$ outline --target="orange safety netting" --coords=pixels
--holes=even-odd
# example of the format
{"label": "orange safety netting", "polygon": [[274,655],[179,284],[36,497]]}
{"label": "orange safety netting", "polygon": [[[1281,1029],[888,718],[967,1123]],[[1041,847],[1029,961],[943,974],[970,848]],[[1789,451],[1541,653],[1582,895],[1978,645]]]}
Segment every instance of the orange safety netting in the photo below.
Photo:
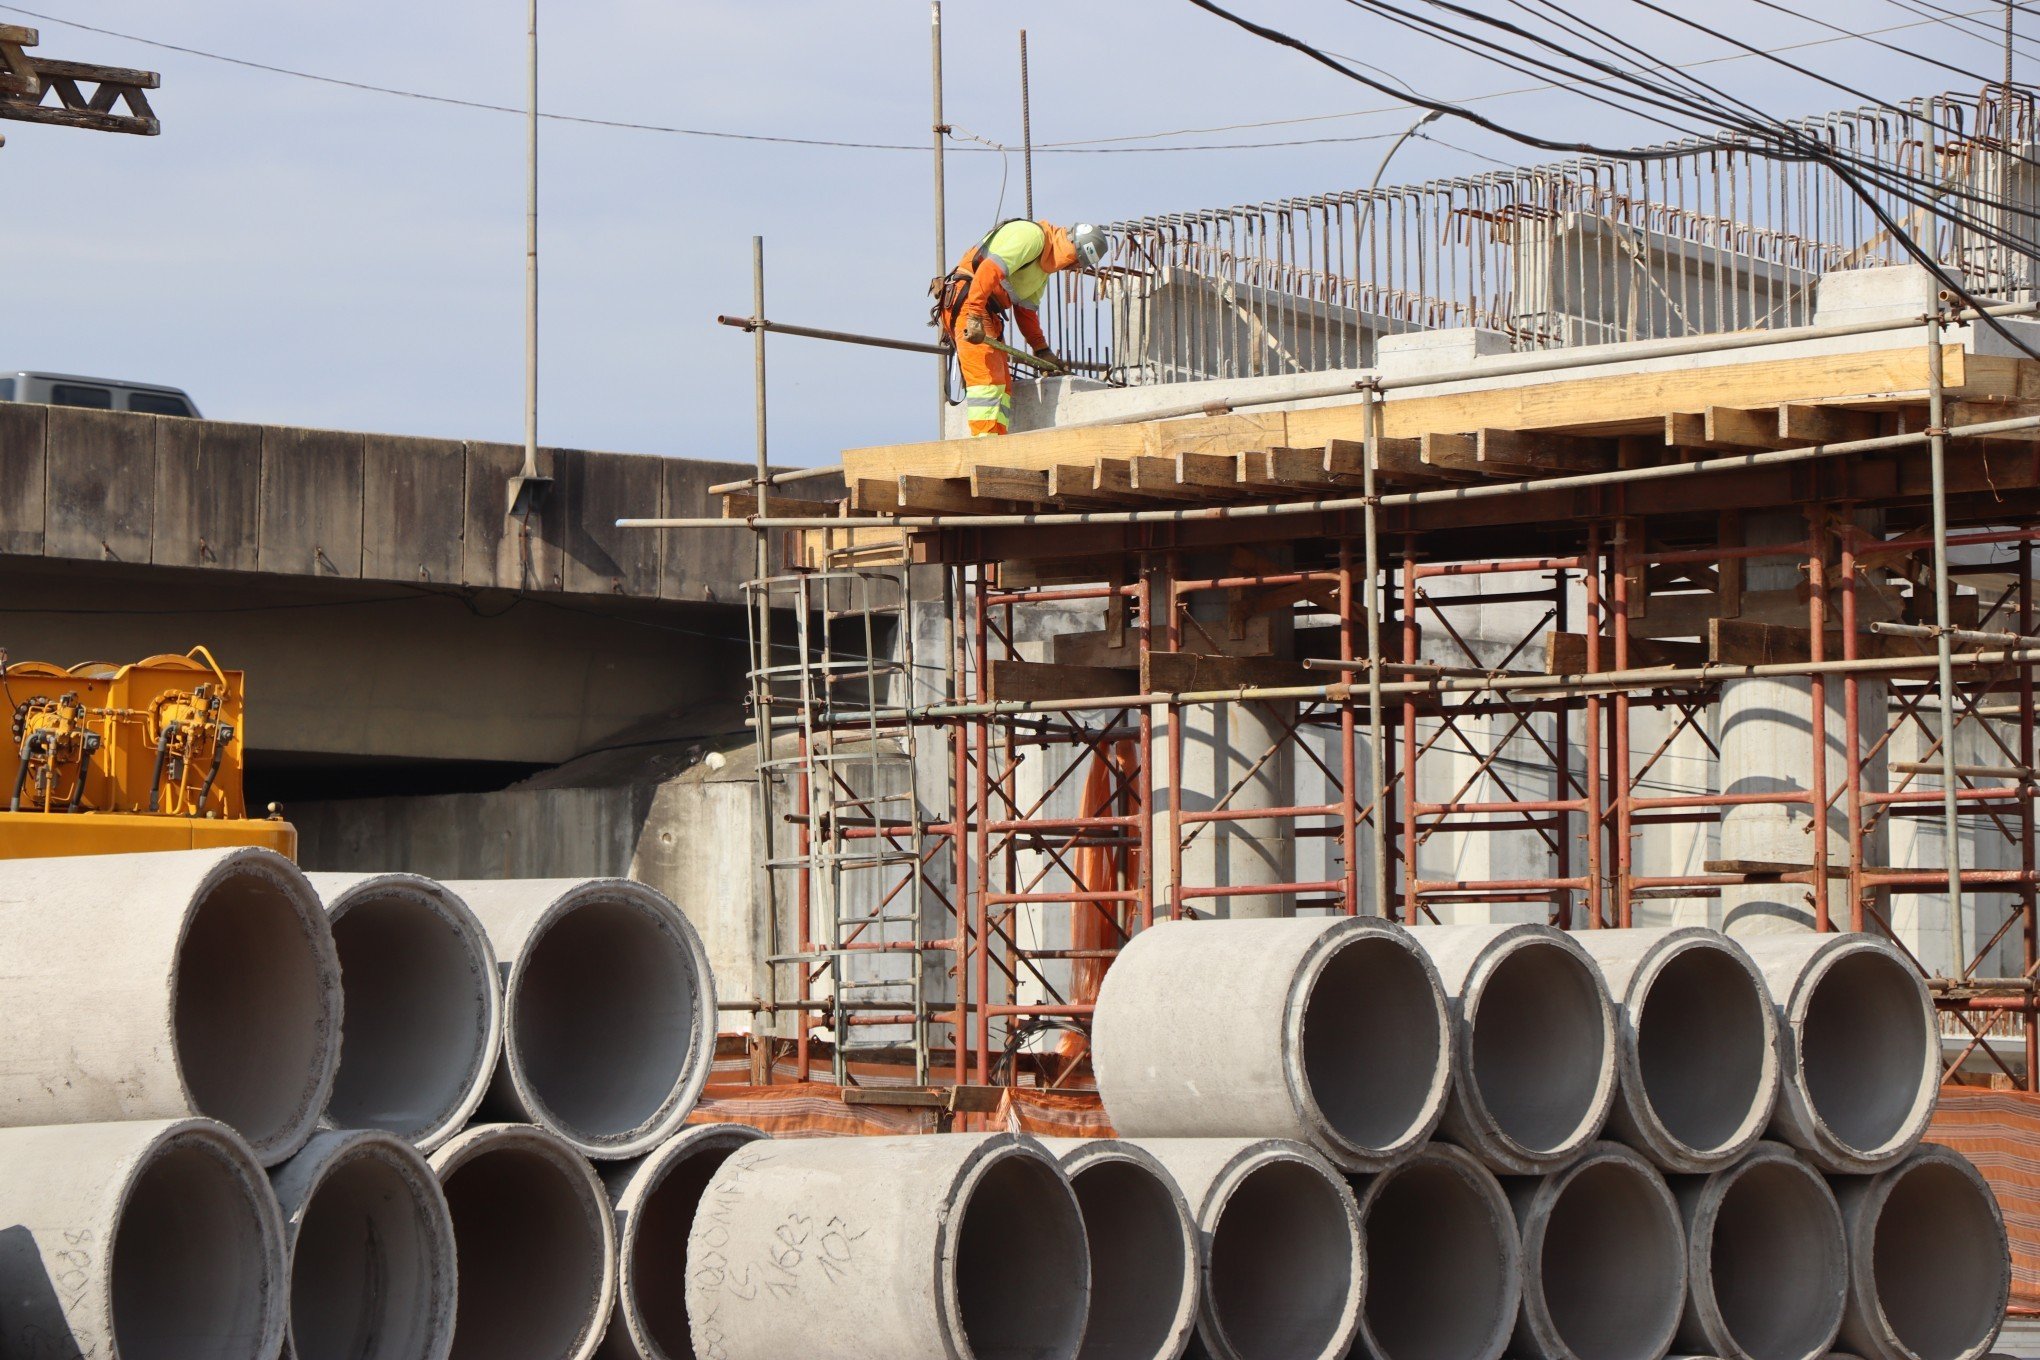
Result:
{"label": "orange safety netting", "polygon": [[[1113,742],[1094,754],[1087,776],[1079,815],[1086,818],[1140,815],[1137,746],[1131,739]],[[1117,843],[1080,845],[1075,858],[1076,889],[1092,893],[1130,891],[1139,881],[1141,870],[1138,837],[1123,834],[1108,838]],[[1082,901],[1072,904],[1072,950],[1077,951],[1117,950],[1128,939],[1132,915],[1130,902]],[[1103,956],[1074,958],[1070,999],[1075,1004],[1095,1003],[1109,960]],[[1084,1036],[1073,1031],[1063,1035],[1059,1049],[1066,1057],[1077,1058],[1088,1049]]]}
{"label": "orange safety netting", "polygon": [[1966,1087],[1943,1087],[1927,1139],[1959,1152],[1975,1164],[1993,1190],[2001,1208],[2011,1242],[2013,1275],[2012,1304],[2025,1309],[2040,1308],[2040,1094]]}

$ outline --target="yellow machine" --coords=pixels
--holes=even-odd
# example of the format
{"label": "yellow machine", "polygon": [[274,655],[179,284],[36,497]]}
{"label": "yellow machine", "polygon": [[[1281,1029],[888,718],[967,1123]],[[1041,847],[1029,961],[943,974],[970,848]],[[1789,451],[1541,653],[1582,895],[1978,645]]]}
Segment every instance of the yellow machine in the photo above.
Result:
{"label": "yellow machine", "polygon": [[161,655],[121,667],[91,662],[66,668],[26,661],[0,669],[0,711],[8,716],[10,739],[0,750],[0,859],[256,845],[295,857],[296,829],[279,817],[250,818],[243,797],[244,675],[221,669],[204,647],[183,656]]}

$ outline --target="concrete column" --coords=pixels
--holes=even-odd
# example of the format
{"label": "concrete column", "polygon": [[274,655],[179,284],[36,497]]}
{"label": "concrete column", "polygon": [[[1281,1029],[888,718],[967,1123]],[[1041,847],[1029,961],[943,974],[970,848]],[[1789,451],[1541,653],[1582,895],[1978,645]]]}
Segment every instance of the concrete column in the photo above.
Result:
{"label": "concrete column", "polygon": [[[1726,794],[1804,793],[1812,788],[1812,683],[1809,678],[1764,678],[1724,681],[1717,712],[1720,788]],[[1725,808],[1720,824],[1719,859],[1810,868],[1814,862],[1813,820],[1806,804],[1760,804]],[[1804,884],[1752,884],[1721,888],[1719,927],[1739,936],[1811,930],[1816,918]],[[1847,729],[1845,685],[1839,677],[1828,677],[1820,725],[1825,745],[1826,782],[1831,796],[1846,786],[1849,744],[1868,750],[1885,729],[1888,685],[1870,679],[1859,682],[1859,728],[1854,734]],[[1797,590],[1806,582],[1802,555],[1747,561],[1744,567],[1744,592]],[[1747,515],[1744,528],[1747,543],[1789,543],[1804,539],[1808,529],[1801,509]],[[1835,797],[1825,825],[1829,864],[1839,869],[1849,863],[1847,798]],[[1830,913],[1845,925],[1849,913],[1842,879],[1830,881]],[[1882,788],[1882,754],[1864,769],[1865,787]],[[1841,593],[1831,574],[1829,625],[1838,628]],[[1873,861],[1881,860],[1882,830],[1865,851]]]}

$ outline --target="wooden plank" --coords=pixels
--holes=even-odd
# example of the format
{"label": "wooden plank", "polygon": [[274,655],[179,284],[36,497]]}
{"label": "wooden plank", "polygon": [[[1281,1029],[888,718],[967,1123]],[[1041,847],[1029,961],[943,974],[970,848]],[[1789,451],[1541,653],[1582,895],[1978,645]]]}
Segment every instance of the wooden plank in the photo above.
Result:
{"label": "wooden plank", "polygon": [[1787,446],[1841,442],[1875,437],[1882,433],[1883,419],[1878,413],[1824,405],[1793,403],[1783,403],[1777,407],[1777,433]]}
{"label": "wooden plank", "polygon": [[1788,447],[1790,443],[1781,433],[1779,417],[1775,408],[1757,409],[1729,406],[1710,406],[1703,412],[1703,434],[1707,446],[1715,448],[1764,450]]}
{"label": "wooden plank", "polygon": [[[1648,614],[1631,621],[1633,635],[1654,637],[1705,637],[1709,620],[1723,616],[1720,598],[1713,592],[1651,596]],[[1808,617],[1808,600],[1795,588],[1743,592],[1740,618],[1751,623],[1777,624],[1789,627],[1801,626]],[[1857,610],[1860,623],[1898,618],[1899,603],[1868,587],[1859,591]],[[1838,614],[1839,600],[1837,591],[1830,596],[1829,610]]]}
{"label": "wooden plank", "polygon": [[1477,435],[1453,432],[1428,432],[1420,435],[1420,454],[1423,464],[1428,468],[1447,469],[1478,474],[1493,471],[1482,466],[1479,457],[1479,441]]}
{"label": "wooden plank", "polygon": [[1033,702],[1132,695],[1138,691],[1140,672],[1135,669],[1066,665],[995,659],[991,669],[991,690],[994,701]]}
{"label": "wooden plank", "polygon": [[1118,632],[1109,629],[1076,633],[1058,633],[1050,639],[1051,660],[1060,665],[1117,668],[1138,667],[1138,630],[1129,628]]}
{"label": "wooden plank", "polygon": [[461,533],[465,509],[465,448],[461,442],[368,434],[363,443],[364,508],[361,573],[364,577],[412,582],[459,583],[461,570]]}
{"label": "wooden plank", "polygon": [[1490,428],[1479,431],[1476,437],[1477,459],[1480,468],[1520,475],[1591,472],[1610,469],[1616,464],[1613,441],[1541,432],[1526,432]]}
{"label": "wooden plank", "polygon": [[[1639,433],[1658,430],[1667,411],[1703,412],[1708,405],[1769,406],[1792,402],[1872,402],[1922,399],[1928,386],[1926,354],[1922,344],[1891,349],[1688,366],[1649,372],[1601,374],[1589,369],[1543,381],[1424,397],[1395,397],[1381,404],[1381,434],[1391,438],[1486,428],[1569,430],[1579,432]],[[1959,346],[1944,346],[1947,382],[1964,397],[2018,396],[2021,384],[2036,384],[2015,361],[1966,356]],[[1357,440],[1364,436],[1364,402],[1289,412],[1288,443],[1301,446],[1318,445],[1335,438]]]}
{"label": "wooden plank", "polygon": [[554,497],[561,511],[562,588],[568,592],[652,597],[658,593],[661,532],[616,527],[617,518],[657,516],[662,493],[661,460],[655,457],[557,448],[553,455]]}
{"label": "wooden plank", "polygon": [[1199,486],[1219,490],[1232,490],[1238,487],[1238,460],[1232,456],[1185,451],[1177,452],[1175,459],[1177,480],[1187,486]]}
{"label": "wooden plank", "polygon": [[1278,448],[1241,454],[1236,463],[1240,487],[1268,491],[1291,491],[1319,495],[1328,494],[1333,487],[1323,451],[1292,448]]}
{"label": "wooden plank", "polygon": [[[191,419],[163,419],[156,424],[155,508],[152,527],[151,559],[156,565],[253,571],[259,562],[262,426]],[[457,480],[453,524],[446,545],[456,553],[460,547],[459,500]]]}
{"label": "wooden plank", "polygon": [[983,500],[973,495],[968,477],[957,479],[936,478],[907,474],[897,479],[901,508],[909,514],[994,514],[1011,512],[1015,508],[1008,502]]}
{"label": "wooden plank", "polygon": [[1179,693],[1253,686],[1258,687],[1315,686],[1339,680],[1339,675],[1309,671],[1292,661],[1264,656],[1230,656],[1183,652],[1150,652],[1141,662],[1140,678],[1144,692]]}
{"label": "wooden plank", "polygon": [[[1395,486],[1429,487],[1474,483],[1487,480],[1478,473],[1433,466],[1423,462],[1421,439],[1382,439],[1377,444],[1377,480]],[[1333,440],[1326,445],[1325,466],[1334,477],[1349,484],[1364,483],[1365,441]]]}
{"label": "wooden plank", "polygon": [[968,482],[971,495],[980,498],[1040,504],[1051,502],[1047,470],[1024,469],[985,465],[972,469]]}
{"label": "wooden plank", "polygon": [[1093,497],[1097,491],[1097,473],[1093,465],[1081,463],[1062,463],[1049,467],[1051,496],[1057,499],[1077,499]]}
{"label": "wooden plank", "polygon": [[1131,484],[1136,491],[1173,496],[1188,490],[1178,478],[1176,458],[1153,455],[1144,455],[1128,460]]}
{"label": "wooden plank", "polygon": [[1183,418],[1148,424],[1149,436],[1143,454],[1172,458],[1181,453],[1231,457],[1245,449],[1287,444],[1288,412],[1249,411]]}
{"label": "wooden plank", "polygon": [[1148,426],[1133,423],[1080,429],[1028,431],[991,439],[955,439],[847,450],[844,455],[846,478],[889,478],[907,474],[945,478],[966,478],[971,467],[984,461],[1017,468],[1052,468],[1060,463],[1087,463],[1098,457],[1130,457],[1161,451],[1150,447],[1153,439]]}
{"label": "wooden plank", "polygon": [[[471,587],[522,590],[560,590],[562,565],[560,542],[564,514],[557,487],[544,505],[527,518],[514,520],[509,515],[508,481],[523,468],[523,448],[515,445],[470,440],[466,446],[466,482],[462,561],[462,581]],[[537,450],[537,466],[542,475],[553,475],[555,450],[543,447]]]}
{"label": "wooden plank", "polygon": [[146,563],[150,558],[153,523],[155,423],[160,417],[52,405],[48,410],[43,552],[45,556]]}
{"label": "wooden plank", "polygon": [[1093,468],[1093,488],[1100,497],[1111,499],[1142,499],[1172,501],[1191,501],[1208,499],[1205,493],[1176,486],[1136,486],[1133,479],[1133,459],[1100,459]]}
{"label": "wooden plank", "polygon": [[45,521],[47,415],[50,408],[40,404],[0,402],[0,555],[41,556],[43,549]]}
{"label": "wooden plank", "polygon": [[[1633,637],[1629,641],[1627,665],[1632,669],[1670,666],[1695,667],[1706,660],[1706,650],[1698,643],[1671,642]],[[1556,632],[1546,634],[1544,664],[1546,674],[1587,674],[1587,638],[1584,633]],[[1614,670],[1614,638],[1604,636],[1600,641],[1599,671]]]}
{"label": "wooden plank", "polygon": [[[1708,660],[1719,663],[1743,665],[1801,663],[1811,660],[1810,628],[1750,622],[1742,619],[1711,619],[1708,631]],[[1858,636],[1859,657],[1888,657],[1933,656],[1935,647],[1931,639],[1892,636],[1865,631]],[[1824,632],[1823,653],[1826,660],[1839,660],[1843,655],[1843,633],[1837,628]]]}

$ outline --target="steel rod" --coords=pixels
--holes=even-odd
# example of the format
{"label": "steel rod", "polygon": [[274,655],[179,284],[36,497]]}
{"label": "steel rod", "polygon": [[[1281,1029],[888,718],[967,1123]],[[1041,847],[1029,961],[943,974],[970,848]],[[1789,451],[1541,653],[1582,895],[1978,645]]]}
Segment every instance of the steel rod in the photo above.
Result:
{"label": "steel rod", "polygon": [[[931,0],[932,124],[932,148],[935,278],[943,278],[950,269],[946,241],[946,196],[944,176],[945,137],[949,131],[944,114],[942,15],[941,0]],[[938,359],[938,438],[946,435],[949,400],[948,359],[946,355]]]}

